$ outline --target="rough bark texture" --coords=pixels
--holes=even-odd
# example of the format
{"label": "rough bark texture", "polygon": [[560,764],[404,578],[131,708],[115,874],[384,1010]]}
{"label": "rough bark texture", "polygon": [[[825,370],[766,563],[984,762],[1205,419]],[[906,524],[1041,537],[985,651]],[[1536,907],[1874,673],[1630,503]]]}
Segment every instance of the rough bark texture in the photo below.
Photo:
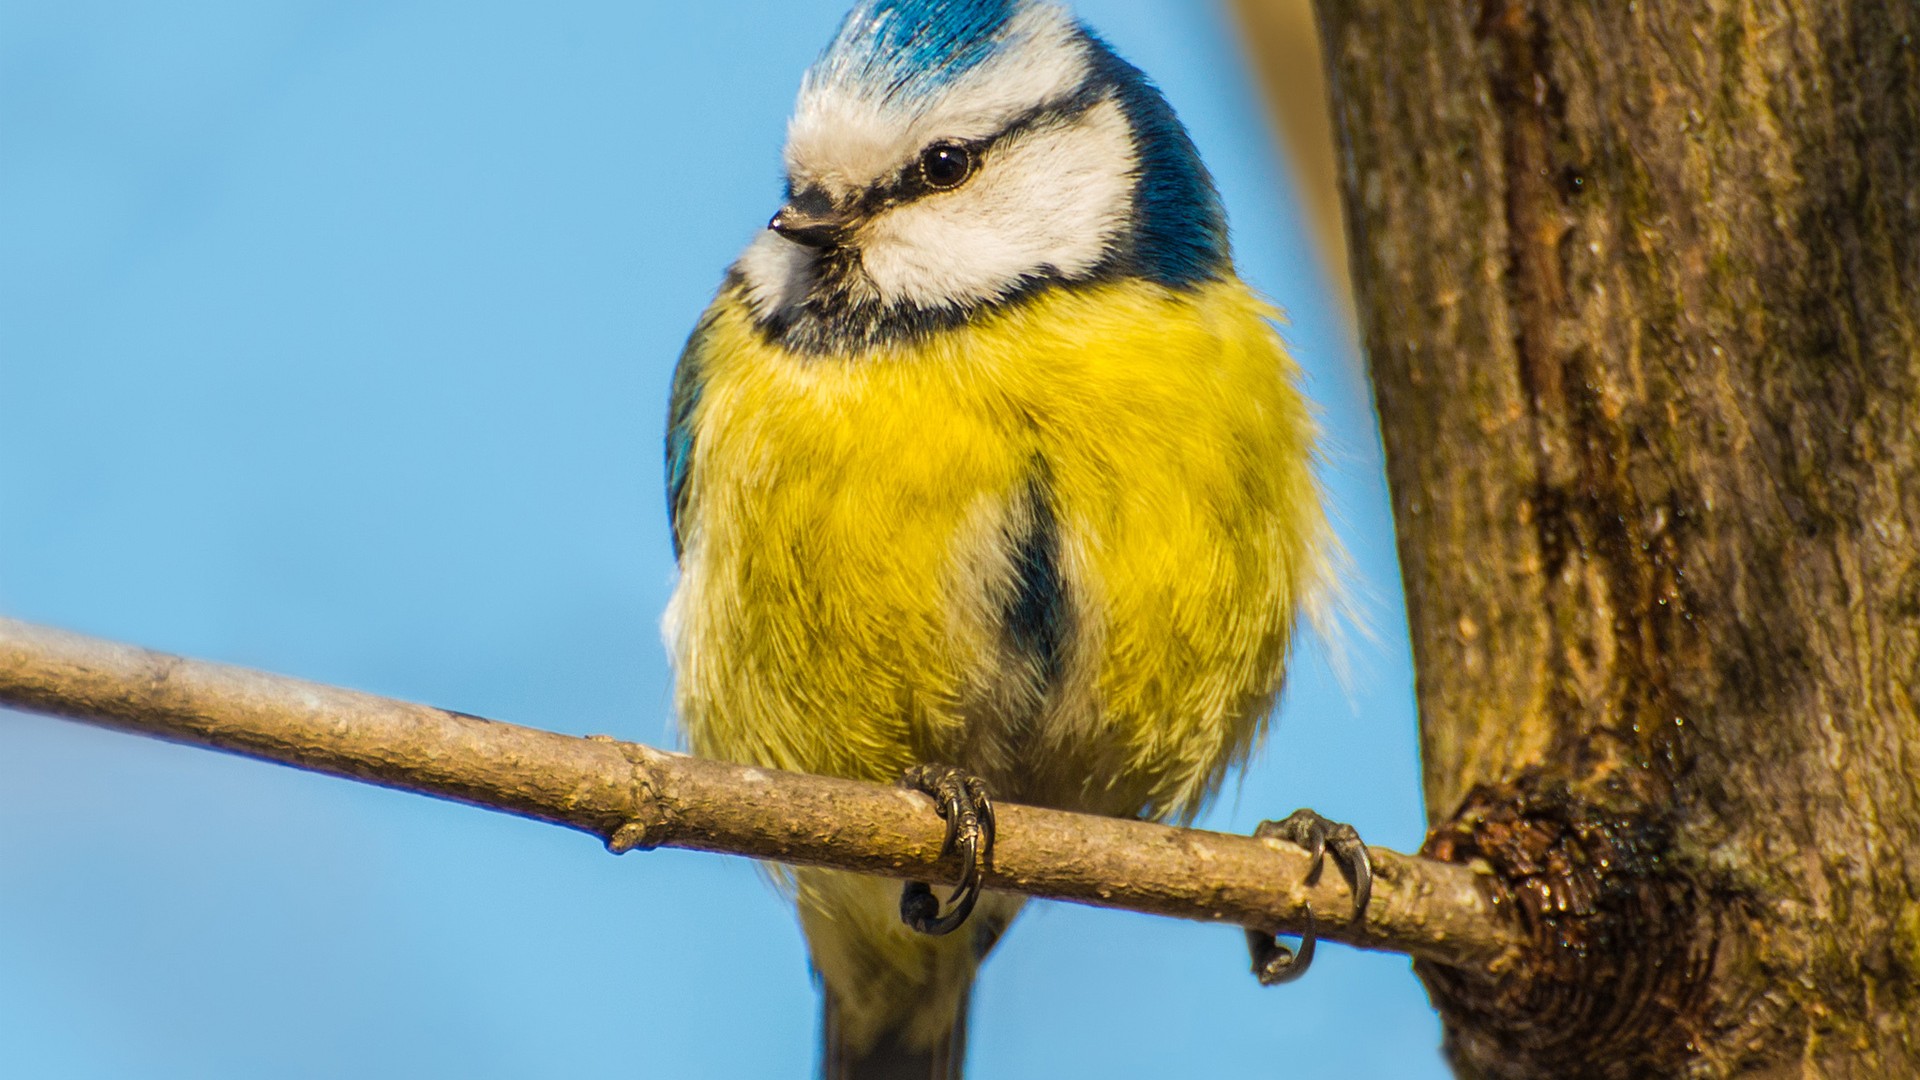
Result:
{"label": "rough bark texture", "polygon": [[1416,658],[1434,855],[1488,860],[1543,947],[1497,982],[1423,966],[1462,1075],[1491,1077],[1920,1076],[1920,722],[1914,700],[1920,630],[1920,5],[1913,0],[1320,0],[1360,308],[1388,453]]}

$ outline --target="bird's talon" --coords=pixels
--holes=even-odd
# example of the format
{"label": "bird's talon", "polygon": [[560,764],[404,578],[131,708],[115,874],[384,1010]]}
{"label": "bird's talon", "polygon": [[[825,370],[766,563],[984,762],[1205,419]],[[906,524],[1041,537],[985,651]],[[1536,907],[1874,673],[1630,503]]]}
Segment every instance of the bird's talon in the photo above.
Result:
{"label": "bird's talon", "polygon": [[1247,930],[1253,972],[1262,986],[1275,986],[1296,980],[1306,973],[1313,961],[1317,942],[1311,907],[1307,906],[1306,912],[1308,924],[1297,948],[1289,948],[1273,935],[1256,930]]}
{"label": "bird's talon", "polygon": [[929,795],[947,826],[941,855],[959,853],[963,869],[950,898],[950,907],[943,916],[928,883],[909,882],[902,892],[901,909],[902,920],[915,931],[936,936],[951,933],[966,921],[983,890],[984,870],[991,858],[995,824],[991,800],[983,779],[948,766],[922,765],[907,770],[902,779],[903,786]]}
{"label": "bird's talon", "polygon": [[904,887],[901,899],[901,918],[906,924],[917,929],[923,926],[932,924],[938,920],[940,903],[926,883],[910,882]]}
{"label": "bird's talon", "polygon": [[[1310,885],[1318,881],[1329,852],[1349,883],[1353,894],[1353,920],[1363,918],[1370,902],[1373,877],[1370,857],[1363,841],[1351,825],[1330,821],[1312,810],[1300,809],[1282,821],[1263,821],[1254,832],[1257,837],[1285,840],[1308,851],[1311,861],[1305,880]],[[1273,986],[1299,978],[1312,963],[1316,940],[1312,910],[1307,907],[1307,928],[1297,949],[1290,950],[1269,933],[1249,929],[1248,938],[1254,972],[1262,985]]]}

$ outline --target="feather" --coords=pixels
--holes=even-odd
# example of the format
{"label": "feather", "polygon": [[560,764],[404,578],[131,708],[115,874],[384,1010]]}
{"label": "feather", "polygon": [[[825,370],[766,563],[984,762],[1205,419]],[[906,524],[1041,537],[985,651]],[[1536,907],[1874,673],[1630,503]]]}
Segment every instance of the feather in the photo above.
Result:
{"label": "feather", "polygon": [[1022,3],[1017,0],[866,0],[851,10],[838,33],[809,74],[810,83],[856,85],[889,97],[932,94],[974,68],[988,57]]}

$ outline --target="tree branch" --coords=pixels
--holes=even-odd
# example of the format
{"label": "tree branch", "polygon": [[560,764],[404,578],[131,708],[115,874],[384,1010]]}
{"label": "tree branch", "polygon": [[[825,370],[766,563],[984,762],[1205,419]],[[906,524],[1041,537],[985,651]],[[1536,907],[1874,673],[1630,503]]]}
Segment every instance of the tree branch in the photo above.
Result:
{"label": "tree branch", "polygon": [[[900,789],[693,758],[602,737],[577,738],[230,666],[194,661],[0,618],[0,704],[461,802],[591,832],[615,852],[669,846],[932,881],[953,880],[959,867],[939,855],[944,829],[929,798]],[[1398,951],[1457,967],[1491,969],[1522,946],[1522,933],[1493,902],[1472,868],[1371,849],[1378,880],[1365,922],[1350,921],[1350,894],[1337,872],[1308,887],[1306,853],[1281,842],[1005,804],[997,807],[998,836],[987,884],[1004,891],[1194,920],[1300,931],[1311,914],[1321,936],[1365,948]]]}

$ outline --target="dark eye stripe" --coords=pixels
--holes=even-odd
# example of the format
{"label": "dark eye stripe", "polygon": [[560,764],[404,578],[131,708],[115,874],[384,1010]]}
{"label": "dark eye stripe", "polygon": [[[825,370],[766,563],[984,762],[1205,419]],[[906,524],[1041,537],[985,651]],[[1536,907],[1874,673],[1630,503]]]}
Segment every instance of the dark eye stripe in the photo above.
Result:
{"label": "dark eye stripe", "polygon": [[[1037,106],[1012,119],[993,135],[974,141],[943,140],[928,147],[895,178],[868,189],[858,201],[857,210],[864,214],[871,214],[921,198],[931,193],[956,189],[982,169],[993,148],[1029,131],[1046,127],[1071,123],[1092,107],[1109,98],[1108,88],[1100,84],[1088,84],[1066,97]],[[964,151],[971,163],[965,175],[960,181],[942,185],[927,171],[928,156],[948,148]]]}

